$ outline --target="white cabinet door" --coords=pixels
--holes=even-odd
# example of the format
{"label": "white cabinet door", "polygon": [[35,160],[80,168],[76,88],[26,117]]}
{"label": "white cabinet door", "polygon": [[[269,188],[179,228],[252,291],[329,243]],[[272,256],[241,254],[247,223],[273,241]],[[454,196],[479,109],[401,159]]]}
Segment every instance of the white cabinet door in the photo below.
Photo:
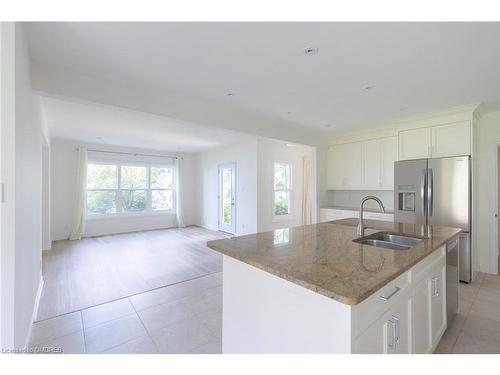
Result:
{"label": "white cabinet door", "polygon": [[380,187],[384,189],[393,190],[394,188],[394,162],[398,160],[398,142],[397,137],[388,137],[380,140],[381,152],[381,166]]}
{"label": "white cabinet door", "polygon": [[358,143],[353,143],[342,145],[343,155],[343,182],[342,186],[346,188],[358,188],[362,187],[362,151],[361,149],[362,145],[359,141]]}
{"label": "white cabinet door", "polygon": [[381,163],[382,159],[381,150],[381,141],[377,139],[375,140],[367,141],[362,143],[362,151],[363,187],[375,189],[381,185]]}
{"label": "white cabinet door", "polygon": [[432,157],[444,157],[451,156],[470,155],[471,143],[471,128],[469,120],[456,123],[432,127]]}
{"label": "white cabinet door", "polygon": [[411,304],[411,298],[404,298],[393,306],[390,312],[391,316],[387,323],[387,349],[388,353],[403,354],[409,354],[411,345],[410,344],[411,331],[410,326],[411,310],[410,312]]}
{"label": "white cabinet door", "polygon": [[414,343],[413,352],[416,353],[430,353],[432,348],[431,329],[431,309],[430,305],[431,301],[430,292],[430,278],[425,278],[418,283],[414,288],[412,301],[413,321],[413,345]]}
{"label": "white cabinet door", "polygon": [[359,188],[363,185],[361,184],[362,164],[361,159],[362,161],[361,143],[349,143],[351,144],[346,144],[331,146],[328,151],[328,166],[327,181],[329,189],[344,189]]}
{"label": "white cabinet door", "polygon": [[408,354],[410,350],[410,336],[411,332],[409,324],[410,320],[410,311],[411,299],[407,298],[402,298],[392,305],[389,310],[378,319],[365,331],[355,340],[354,347],[354,352],[364,354]]}
{"label": "white cabinet door", "polygon": [[329,147],[328,152],[327,164],[328,168],[327,173],[327,184],[329,189],[335,189],[342,188],[343,178],[344,160],[343,145]]}
{"label": "white cabinet door", "polygon": [[433,345],[437,344],[445,330],[447,325],[446,302],[446,286],[445,282],[446,278],[446,267],[444,259],[433,266],[430,282],[430,293],[431,315],[431,323],[432,343]]}
{"label": "white cabinet door", "polygon": [[416,129],[407,130],[399,132],[399,160],[405,160],[414,159],[427,158],[431,157],[430,151],[431,147],[431,128],[420,128]]}

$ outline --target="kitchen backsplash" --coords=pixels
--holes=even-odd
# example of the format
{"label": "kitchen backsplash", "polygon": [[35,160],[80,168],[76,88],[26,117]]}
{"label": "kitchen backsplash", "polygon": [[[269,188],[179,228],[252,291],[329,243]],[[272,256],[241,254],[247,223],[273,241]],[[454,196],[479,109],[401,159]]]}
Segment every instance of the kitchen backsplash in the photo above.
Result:
{"label": "kitchen backsplash", "polygon": [[[328,206],[335,206],[358,207],[360,203],[362,198],[368,195],[372,195],[377,197],[381,199],[386,209],[393,210],[394,202],[394,191],[346,191],[335,190],[329,195],[330,199]],[[367,201],[365,206],[371,208],[378,208],[377,202],[371,201]]]}

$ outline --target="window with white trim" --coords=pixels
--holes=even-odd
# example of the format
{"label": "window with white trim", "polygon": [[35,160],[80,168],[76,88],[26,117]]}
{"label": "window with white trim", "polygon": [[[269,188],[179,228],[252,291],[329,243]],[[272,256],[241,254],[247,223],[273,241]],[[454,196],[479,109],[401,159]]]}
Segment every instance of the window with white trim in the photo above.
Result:
{"label": "window with white trim", "polygon": [[175,190],[174,167],[169,165],[135,164],[104,162],[89,162],[87,168],[86,209],[87,217],[115,216],[138,213],[162,213],[175,212]]}
{"label": "window with white trim", "polygon": [[274,181],[274,209],[273,211],[275,216],[288,215],[291,213],[291,197],[292,193],[291,178],[291,172],[292,168],[291,164],[287,163],[279,162],[274,162],[274,176],[273,174]]}

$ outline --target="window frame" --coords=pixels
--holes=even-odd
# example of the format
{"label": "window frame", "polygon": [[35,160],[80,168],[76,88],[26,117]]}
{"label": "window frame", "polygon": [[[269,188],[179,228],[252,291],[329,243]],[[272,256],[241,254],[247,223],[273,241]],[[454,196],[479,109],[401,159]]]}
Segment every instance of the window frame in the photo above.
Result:
{"label": "window frame", "polygon": [[[290,220],[293,216],[293,197],[294,199],[293,186],[294,166],[293,162],[285,160],[274,160],[272,164],[272,177],[271,181],[272,185],[272,211],[273,221],[277,221]],[[276,164],[280,164],[289,166],[289,184],[288,189],[275,189],[275,170]],[[275,193],[281,191],[288,192],[289,199],[288,214],[277,215],[275,212],[275,203],[276,205],[275,197]]]}
{"label": "window frame", "polygon": [[[85,214],[86,220],[94,220],[116,218],[139,217],[144,216],[167,215],[176,215],[176,170],[175,165],[171,164],[156,163],[127,161],[88,160],[87,167],[91,164],[104,165],[112,165],[116,167],[116,185],[115,189],[91,189],[85,188]],[[87,210],[87,193],[90,191],[115,191],[115,204],[116,212],[107,214],[89,214]],[[147,187],[142,189],[121,189],[121,171],[122,167],[145,167],[146,171]],[[144,210],[136,211],[125,211],[123,207],[122,191],[146,191],[146,206]],[[171,188],[151,188],[151,167],[166,168],[172,168],[173,183]],[[172,209],[152,209],[152,190],[172,190]]]}

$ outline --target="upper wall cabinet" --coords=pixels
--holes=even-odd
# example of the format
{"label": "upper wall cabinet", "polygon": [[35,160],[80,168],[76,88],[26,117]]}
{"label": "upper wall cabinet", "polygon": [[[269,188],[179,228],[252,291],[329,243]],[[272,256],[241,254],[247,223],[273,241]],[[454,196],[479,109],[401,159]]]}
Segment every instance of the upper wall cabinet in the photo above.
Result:
{"label": "upper wall cabinet", "polygon": [[413,129],[399,132],[399,159],[401,160],[426,158],[430,157],[431,141],[431,135],[430,128],[421,128],[417,129]]}
{"label": "upper wall cabinet", "polygon": [[439,126],[431,128],[432,141],[431,152],[433,157],[443,157],[452,156],[471,155],[471,126],[469,121],[462,122]]}
{"label": "upper wall cabinet", "polygon": [[399,134],[399,160],[443,157],[466,155],[470,155],[471,149],[471,126],[469,120],[460,122],[443,125],[400,131]]}
{"label": "upper wall cabinet", "polygon": [[397,137],[390,137],[366,141],[330,146],[328,154],[328,188],[331,190],[393,190],[393,185],[394,162],[397,160]]}

